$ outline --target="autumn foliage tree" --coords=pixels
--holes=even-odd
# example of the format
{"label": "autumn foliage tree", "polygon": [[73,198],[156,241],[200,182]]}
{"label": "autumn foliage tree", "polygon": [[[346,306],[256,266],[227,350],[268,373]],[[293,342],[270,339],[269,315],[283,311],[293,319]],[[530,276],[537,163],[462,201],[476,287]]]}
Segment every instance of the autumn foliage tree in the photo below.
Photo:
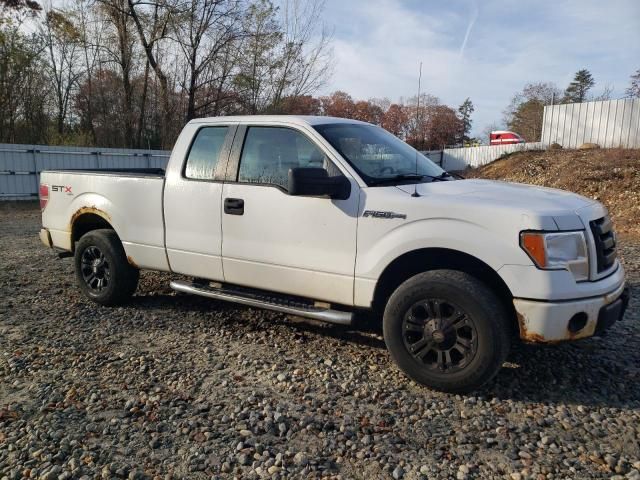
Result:
{"label": "autumn foliage tree", "polygon": [[278,110],[274,113],[281,113],[295,115],[320,115],[322,111],[321,100],[310,95],[305,95],[303,96],[290,96],[284,97],[281,101]]}
{"label": "autumn foliage tree", "polygon": [[463,122],[457,115],[455,110],[445,105],[436,105],[429,108],[425,124],[424,150],[443,149],[452,144],[457,140],[459,133],[463,128]]}
{"label": "autumn foliage tree", "polygon": [[334,91],[331,95],[322,97],[320,99],[323,115],[345,118],[353,118],[355,111],[355,103],[352,98],[348,93],[341,91]]}
{"label": "autumn foliage tree", "polygon": [[384,113],[382,119],[381,126],[393,134],[399,137],[405,137],[408,124],[408,113],[403,105],[393,103]]}

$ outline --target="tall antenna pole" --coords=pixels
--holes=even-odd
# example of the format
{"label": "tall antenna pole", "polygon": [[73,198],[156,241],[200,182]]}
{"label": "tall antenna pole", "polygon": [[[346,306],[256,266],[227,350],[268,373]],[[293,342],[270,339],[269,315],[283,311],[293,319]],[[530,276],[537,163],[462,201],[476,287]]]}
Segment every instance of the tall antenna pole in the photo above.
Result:
{"label": "tall antenna pole", "polygon": [[[419,121],[420,117],[420,104],[421,84],[422,66],[422,62],[420,62],[419,69],[418,88],[416,110],[416,141],[418,138],[418,133],[420,130],[420,125]],[[415,174],[418,175],[418,154],[416,148],[415,161]],[[414,197],[418,197],[420,196],[417,191],[417,182],[414,185],[414,193],[411,195]]]}
{"label": "tall antenna pole", "polygon": [[[420,62],[419,67],[418,91],[417,96],[416,120],[416,129],[417,129],[416,133],[417,133],[420,126],[419,122],[420,106],[421,83],[422,66],[422,62]],[[416,169],[417,167],[417,162],[416,164]],[[417,174],[417,169],[416,172]]]}

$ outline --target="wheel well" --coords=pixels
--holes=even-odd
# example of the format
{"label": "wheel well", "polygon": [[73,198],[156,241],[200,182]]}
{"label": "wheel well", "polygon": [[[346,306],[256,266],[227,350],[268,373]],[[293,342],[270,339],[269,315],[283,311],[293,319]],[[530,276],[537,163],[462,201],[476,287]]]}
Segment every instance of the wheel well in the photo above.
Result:
{"label": "wheel well", "polygon": [[514,307],[512,301],[513,297],[508,287],[494,269],[474,256],[459,251],[442,248],[428,248],[408,252],[399,257],[386,267],[377,283],[372,304],[375,311],[382,312],[389,298],[399,285],[411,277],[425,271],[439,269],[450,269],[464,272],[475,277],[484,283],[495,292],[504,304],[512,319],[513,326],[518,328]]}
{"label": "wheel well", "polygon": [[75,219],[72,226],[72,241],[73,247],[82,236],[91,231],[99,229],[113,229],[109,222],[99,215],[92,213],[85,213]]}

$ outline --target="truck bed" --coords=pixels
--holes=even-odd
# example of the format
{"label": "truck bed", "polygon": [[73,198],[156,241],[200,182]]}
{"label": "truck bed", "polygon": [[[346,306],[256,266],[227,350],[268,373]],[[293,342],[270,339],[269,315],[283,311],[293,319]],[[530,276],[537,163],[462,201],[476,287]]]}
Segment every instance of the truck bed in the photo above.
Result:
{"label": "truck bed", "polygon": [[93,170],[89,169],[71,170],[42,171],[40,185],[47,185],[49,197],[46,207],[43,212],[43,227],[49,231],[54,247],[64,250],[71,251],[84,222],[104,224],[101,228],[110,227],[117,231],[130,263],[140,267],[162,270],[168,270],[164,242],[163,199],[164,169],[127,169]]}

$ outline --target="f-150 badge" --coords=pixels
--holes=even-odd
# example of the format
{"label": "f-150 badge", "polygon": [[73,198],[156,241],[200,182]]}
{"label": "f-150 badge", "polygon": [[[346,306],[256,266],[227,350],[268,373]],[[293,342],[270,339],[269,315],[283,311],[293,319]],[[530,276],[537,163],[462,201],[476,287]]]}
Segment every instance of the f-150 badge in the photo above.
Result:
{"label": "f-150 badge", "polygon": [[386,219],[392,219],[397,218],[402,219],[406,219],[406,215],[404,214],[386,211],[378,211],[366,210],[363,215],[365,217],[379,218]]}

